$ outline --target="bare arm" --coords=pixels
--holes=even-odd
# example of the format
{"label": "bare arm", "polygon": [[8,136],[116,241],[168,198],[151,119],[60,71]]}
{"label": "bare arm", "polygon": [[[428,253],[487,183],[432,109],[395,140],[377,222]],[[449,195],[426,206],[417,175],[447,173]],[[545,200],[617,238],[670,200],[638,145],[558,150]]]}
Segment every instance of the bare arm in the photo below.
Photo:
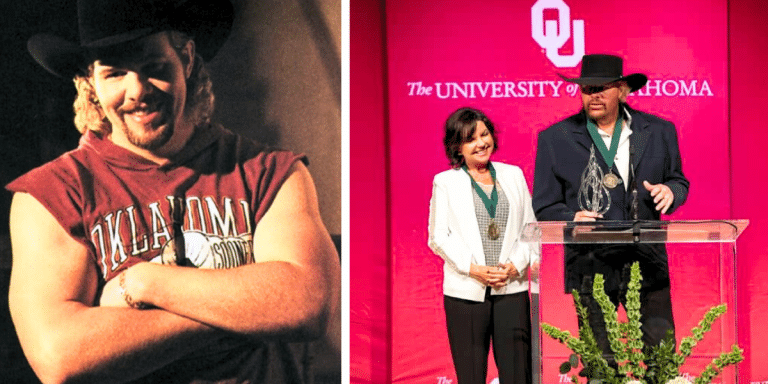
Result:
{"label": "bare arm", "polygon": [[141,311],[127,308],[95,307],[98,279],[97,271],[84,246],[70,237],[49,212],[34,198],[27,194],[18,193],[14,196],[11,212],[11,231],[14,257],[9,296],[10,310],[23,350],[35,372],[43,382],[121,382],[144,376],[213,340],[224,334],[200,323],[162,310]]}
{"label": "bare arm", "polygon": [[269,209],[256,228],[254,234],[254,249],[255,263],[230,269],[201,269],[142,263],[132,267],[125,272],[125,287],[134,300],[143,302],[215,327],[260,338],[311,339],[321,336],[331,327],[338,327],[340,316],[340,268],[337,254],[320,217],[315,190],[310,174],[303,164],[296,162],[290,175],[282,185]]}

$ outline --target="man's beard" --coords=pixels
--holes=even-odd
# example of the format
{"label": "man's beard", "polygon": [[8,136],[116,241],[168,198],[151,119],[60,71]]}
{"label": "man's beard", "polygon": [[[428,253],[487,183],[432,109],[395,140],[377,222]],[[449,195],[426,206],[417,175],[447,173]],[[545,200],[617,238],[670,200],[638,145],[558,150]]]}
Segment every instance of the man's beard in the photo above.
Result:
{"label": "man's beard", "polygon": [[125,125],[123,125],[123,130],[126,137],[129,142],[137,147],[150,151],[158,149],[165,145],[171,138],[174,132],[173,123],[167,123],[159,129],[159,134],[150,136],[144,135],[137,135]]}
{"label": "man's beard", "polygon": [[174,121],[175,117],[173,109],[173,99],[163,94],[155,92],[142,102],[142,104],[147,104],[147,109],[160,112],[163,120],[158,127],[154,127],[149,132],[145,129],[140,129],[134,130],[129,127],[130,114],[135,111],[141,109],[138,105],[129,105],[123,107],[117,112],[121,114],[123,132],[127,140],[132,144],[139,148],[152,151],[160,148],[166,144],[172,138],[174,131]]}

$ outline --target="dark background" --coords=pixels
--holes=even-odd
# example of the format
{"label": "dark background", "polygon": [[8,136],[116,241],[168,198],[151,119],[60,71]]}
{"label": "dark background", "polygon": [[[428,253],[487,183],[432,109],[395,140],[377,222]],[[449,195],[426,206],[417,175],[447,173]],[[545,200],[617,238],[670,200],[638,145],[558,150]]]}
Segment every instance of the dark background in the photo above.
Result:
{"label": "dark background", "polygon": [[[341,173],[341,99],[340,31],[341,27],[340,0],[247,1],[234,0],[236,17],[230,38],[208,66],[212,76],[216,98],[215,119],[229,129],[265,143],[308,154],[310,167],[317,188],[323,219],[337,246],[340,240]],[[0,107],[4,117],[0,126],[0,185],[4,185],[25,172],[54,158],[66,151],[75,148],[80,135],[74,127],[72,105],[76,93],[72,81],[55,77],[36,64],[26,50],[26,40],[35,33],[49,32],[77,42],[76,0],[27,0],[6,2],[0,8],[0,38],[2,42],[0,66],[3,82]],[[8,223],[11,194],[3,188],[0,192],[0,381],[7,383],[33,383],[37,381],[20,349],[8,311],[7,291],[12,262]],[[317,344],[316,382],[340,382],[339,342]]]}

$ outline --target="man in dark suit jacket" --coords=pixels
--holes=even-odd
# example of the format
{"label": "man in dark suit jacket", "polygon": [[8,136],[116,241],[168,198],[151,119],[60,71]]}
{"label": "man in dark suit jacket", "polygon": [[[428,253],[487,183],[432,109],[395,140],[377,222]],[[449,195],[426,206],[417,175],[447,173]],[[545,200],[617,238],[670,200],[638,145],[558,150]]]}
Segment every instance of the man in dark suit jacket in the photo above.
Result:
{"label": "man in dark suit jacket", "polygon": [[[649,220],[659,220],[662,213],[669,214],[686,201],[689,184],[682,171],[676,131],[673,124],[658,117],[632,109],[626,103],[626,95],[643,87],[648,79],[642,74],[622,75],[622,58],[609,55],[585,55],[582,60],[581,77],[575,78],[561,77],[580,86],[583,110],[551,126],[539,133],[532,203],[538,221]],[[609,359],[611,354],[605,333],[601,311],[591,296],[592,278],[596,272],[604,275],[606,292],[615,304],[623,302],[628,278],[628,267],[635,261],[639,261],[643,278],[641,292],[641,320],[645,345],[657,345],[669,330],[674,331],[670,298],[668,263],[664,244],[645,244],[581,245],[571,244],[565,246],[565,292],[576,289],[592,315],[589,320],[601,347]],[[582,174],[588,166],[591,150],[602,177],[602,185],[592,186],[610,196],[610,202],[603,213],[582,209],[579,203],[579,191],[582,184]]]}

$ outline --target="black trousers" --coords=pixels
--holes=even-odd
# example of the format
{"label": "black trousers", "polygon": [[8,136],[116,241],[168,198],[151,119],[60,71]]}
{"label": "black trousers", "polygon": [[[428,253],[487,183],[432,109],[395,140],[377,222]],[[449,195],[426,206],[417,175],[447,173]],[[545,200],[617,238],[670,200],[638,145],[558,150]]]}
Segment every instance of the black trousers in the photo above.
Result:
{"label": "black trousers", "polygon": [[[670,292],[670,286],[654,289],[640,289],[640,296],[641,328],[643,335],[643,341],[646,346],[654,346],[664,339],[668,330],[674,331],[674,325]],[[590,293],[580,293],[580,301],[587,309],[589,314],[588,320],[596,339],[598,345],[602,350],[606,359],[612,366],[616,366],[607,336],[602,310]],[[617,309],[620,302],[624,304],[626,300],[617,292],[606,292]],[[583,326],[580,319],[579,327]]]}
{"label": "black trousers", "polygon": [[532,382],[531,369],[531,335],[530,302],[527,291],[506,295],[491,295],[488,287],[484,302],[477,302],[444,296],[444,300],[449,341],[453,360],[456,371],[458,384],[486,384],[487,365],[490,343],[493,342],[494,359],[498,369],[500,384],[527,384]]}

